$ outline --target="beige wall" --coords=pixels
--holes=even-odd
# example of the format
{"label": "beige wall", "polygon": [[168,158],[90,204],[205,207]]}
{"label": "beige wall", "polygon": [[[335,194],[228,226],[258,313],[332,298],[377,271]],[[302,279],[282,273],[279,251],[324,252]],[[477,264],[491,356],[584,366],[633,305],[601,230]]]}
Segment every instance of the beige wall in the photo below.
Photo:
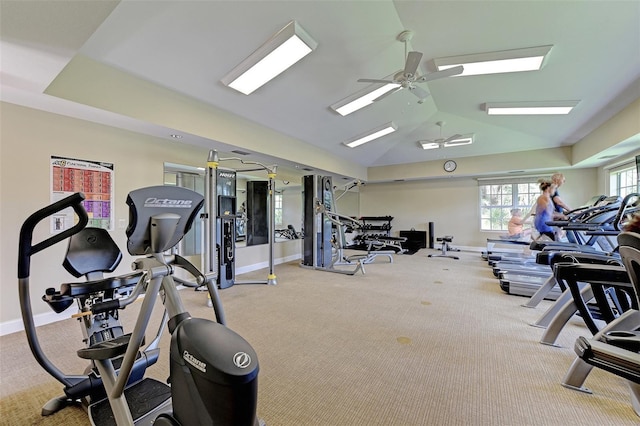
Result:
{"label": "beige wall", "polygon": [[[2,122],[0,130],[0,260],[0,287],[4,290],[0,299],[0,325],[19,323],[20,313],[18,304],[17,259],[19,229],[24,220],[32,213],[50,203],[50,155],[114,163],[115,168],[115,218],[116,228],[120,219],[128,221],[128,209],[125,203],[126,195],[135,188],[163,184],[163,164],[169,162],[193,166],[199,166],[206,162],[208,149],[181,144],[177,145],[170,141],[5,103],[0,103]],[[74,280],[61,266],[66,247],[64,243],[59,244],[33,257],[31,276],[31,295],[35,315],[53,313],[40,299],[48,287],[59,288],[61,283]],[[237,258],[237,271],[245,271],[249,265],[267,266],[268,244],[251,249],[242,249]],[[111,234],[116,242],[126,253],[116,273],[130,273],[131,258],[126,252],[126,238],[123,229],[115,229]],[[275,258],[290,259],[299,254],[300,244],[276,244]],[[48,224],[43,222],[35,231],[34,243],[49,237]],[[60,315],[68,316],[68,312]]]}
{"label": "beige wall", "polygon": [[[136,188],[163,184],[163,162],[168,161],[184,164],[197,165],[206,161],[207,149],[183,146],[178,151],[171,142],[91,123],[2,103],[0,112],[2,116],[1,138],[1,186],[0,227],[2,234],[0,243],[2,264],[0,276],[3,293],[0,302],[0,323],[20,318],[16,271],[17,267],[17,245],[20,225],[30,214],[50,203],[50,155],[114,163],[115,169],[115,222],[117,227],[119,219],[128,219],[128,211],[125,201],[127,193]],[[47,287],[56,287],[72,278],[61,266],[66,246],[61,243],[33,257],[31,275],[31,293],[35,315],[50,312],[50,308],[39,300]],[[49,236],[48,223],[43,222],[35,231],[34,242],[43,240]],[[124,229],[117,229],[111,235],[125,253],[126,241]],[[119,273],[130,272],[131,257],[126,254],[118,269]]]}
{"label": "beige wall", "polygon": [[336,190],[335,193],[336,198],[340,197],[336,202],[336,209],[339,214],[347,216],[356,217],[360,216],[359,199],[359,192],[353,191],[347,191],[344,195],[341,190]]}
{"label": "beige wall", "polygon": [[369,169],[368,182],[402,180],[400,179],[412,180],[428,178],[440,178],[475,177],[493,175],[499,170],[505,170],[504,164],[510,165],[507,171],[526,171],[562,169],[570,167],[571,148],[567,147],[550,149],[526,151],[526,155],[520,152],[470,157],[455,159],[457,166],[455,173],[446,173],[443,168],[444,159],[435,161],[421,162],[406,164],[374,167]]}
{"label": "beige wall", "polygon": [[[3,291],[0,301],[0,332],[6,329],[5,324],[20,323],[17,286],[17,244],[20,225],[29,214],[50,203],[50,155],[115,163],[115,224],[122,220],[128,221],[128,210],[124,201],[128,192],[139,187],[163,184],[163,162],[197,166],[204,164],[210,147],[199,147],[174,143],[170,141],[5,103],[0,103],[2,122],[0,129],[0,260],[0,285]],[[428,221],[435,222],[435,236],[454,234],[456,246],[481,247],[492,234],[479,231],[478,189],[476,177],[488,174],[496,161],[508,161],[519,169],[529,163],[533,169],[541,164],[547,168],[556,166],[567,175],[567,182],[562,189],[563,198],[574,207],[607,188],[608,174],[602,169],[569,169],[570,148],[556,150],[529,152],[518,160],[515,154],[460,159],[458,170],[454,175],[445,176],[440,162],[417,164],[413,166],[369,168],[369,180],[407,178],[407,182],[370,183],[360,188],[359,196],[350,194],[338,203],[339,213],[355,216],[394,215],[392,234],[408,229],[426,230]],[[33,258],[32,297],[36,314],[49,314],[51,310],[39,300],[47,287],[57,287],[71,278],[60,266],[65,250],[63,243]],[[267,267],[268,244],[245,249],[238,255],[237,266],[239,274],[255,266]],[[300,241],[276,244],[275,259],[291,260],[300,254]],[[116,229],[112,234],[120,247],[127,246],[123,229]],[[127,254],[116,272],[121,273],[129,272],[131,259]],[[48,237],[48,227],[44,225],[36,229],[36,241]],[[294,205],[300,192],[292,192],[286,195]],[[297,212],[285,222],[298,223],[300,216]],[[326,161],[318,167],[335,172]]]}
{"label": "beige wall", "polygon": [[589,158],[598,155],[605,150],[620,143],[640,134],[640,99],[637,99],[613,117],[586,136],[572,147],[572,164],[577,165]]}
{"label": "beige wall", "polygon": [[[392,224],[392,235],[397,236],[400,230],[428,230],[428,222],[434,222],[434,237],[449,235],[454,236],[454,245],[466,247],[486,247],[486,239],[495,237],[501,233],[480,231],[479,192],[477,178],[448,178],[440,179],[372,184],[368,184],[360,189],[360,216],[376,216],[389,215],[394,217]],[[597,176],[597,169],[576,169],[563,172],[567,180],[560,190],[563,199],[571,207],[577,207],[598,193]]]}

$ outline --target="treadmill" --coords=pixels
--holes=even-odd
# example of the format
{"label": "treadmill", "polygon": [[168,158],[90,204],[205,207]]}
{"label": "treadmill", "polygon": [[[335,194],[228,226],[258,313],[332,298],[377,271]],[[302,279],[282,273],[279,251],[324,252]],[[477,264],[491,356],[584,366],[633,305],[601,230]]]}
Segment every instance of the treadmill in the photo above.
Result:
{"label": "treadmill", "polygon": [[592,392],[583,385],[593,367],[610,372],[629,381],[631,402],[635,412],[640,416],[640,312],[636,309],[640,301],[637,296],[640,292],[640,234],[632,232],[623,232],[618,237],[620,254],[626,270],[635,291],[635,309],[631,309],[610,323],[591,338],[579,337],[576,342],[574,348],[577,356],[563,380],[562,385],[568,388],[590,393]]}
{"label": "treadmill", "polygon": [[[524,261],[535,261],[534,257],[525,250],[531,245],[531,242],[517,239],[502,238],[487,238],[487,248],[482,257],[489,262],[490,266],[495,267],[498,262],[503,261],[511,263],[518,263]],[[607,197],[604,195],[593,196],[586,204],[568,213],[568,215],[576,216],[587,209],[600,205]]]}
{"label": "treadmill", "polygon": [[[569,220],[548,222],[551,226],[560,226],[568,232],[572,232],[577,243],[548,241],[531,243],[531,249],[544,253],[550,251],[575,251],[608,253],[614,248],[607,239],[611,234],[607,231],[617,231],[616,224],[624,205],[618,197],[607,197],[600,200],[596,206],[580,208],[569,214]],[[501,289],[510,294],[533,297],[540,288],[546,289],[543,298],[555,300],[563,293],[556,283],[546,255],[538,255],[532,260],[522,263],[517,266],[501,262],[497,264]]]}
{"label": "treadmill", "polygon": [[[576,237],[585,238],[587,242],[584,246],[580,246],[576,249],[574,244],[549,242],[542,248],[542,252],[536,257],[537,263],[549,265],[550,257],[545,253],[551,251],[570,251],[608,255],[615,254],[617,247],[616,237],[620,232],[620,223],[627,215],[640,211],[640,195],[636,193],[631,193],[621,200],[617,209],[613,209],[618,202],[619,197],[608,197],[610,204],[603,205],[601,211],[594,209],[588,209],[587,219],[583,222],[570,223],[564,227],[572,231],[579,231]],[[559,289],[552,285],[555,279],[552,275],[544,280],[540,279],[540,284],[533,287],[532,283],[535,279],[527,278],[518,282],[514,280],[509,282],[509,294],[527,295],[532,291],[531,298],[535,299],[535,303],[528,303],[523,306],[534,307],[544,298],[555,300],[559,297]]]}

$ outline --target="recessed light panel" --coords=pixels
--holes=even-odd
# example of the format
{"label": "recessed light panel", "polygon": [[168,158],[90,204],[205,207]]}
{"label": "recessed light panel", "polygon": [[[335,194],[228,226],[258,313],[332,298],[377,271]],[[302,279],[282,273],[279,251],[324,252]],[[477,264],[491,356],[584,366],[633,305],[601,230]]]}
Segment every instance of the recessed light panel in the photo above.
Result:
{"label": "recessed light panel", "polygon": [[544,46],[529,48],[474,54],[433,59],[433,63],[438,71],[462,65],[464,69],[462,73],[456,76],[466,76],[488,74],[532,71],[541,69],[548,54],[553,45]]}
{"label": "recessed light panel", "polygon": [[353,112],[372,104],[376,100],[387,93],[400,87],[400,85],[391,83],[382,85],[378,84],[373,84],[366,88],[346,98],[331,106],[331,108],[343,116],[345,116]]}
{"label": "recessed light panel", "polygon": [[392,122],[386,124],[370,131],[364,134],[354,138],[348,141],[343,142],[343,144],[351,148],[353,148],[376,139],[386,135],[393,132],[397,130],[397,126]]}
{"label": "recessed light panel", "polygon": [[569,114],[578,103],[578,101],[550,101],[548,102],[529,102],[507,103],[489,103],[485,104],[485,110],[488,115],[562,115]]}
{"label": "recessed light panel", "polygon": [[222,83],[244,94],[248,95],[281,73],[315,49],[317,44],[296,21],[292,21],[241,63],[222,79]]}

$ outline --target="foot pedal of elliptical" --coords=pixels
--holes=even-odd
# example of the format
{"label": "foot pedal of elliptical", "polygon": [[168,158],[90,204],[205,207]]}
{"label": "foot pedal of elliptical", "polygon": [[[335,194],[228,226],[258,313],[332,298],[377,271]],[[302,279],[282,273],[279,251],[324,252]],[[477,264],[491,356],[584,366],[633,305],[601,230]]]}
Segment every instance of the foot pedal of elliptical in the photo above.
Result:
{"label": "foot pedal of elliptical", "polygon": [[[154,379],[146,378],[141,381],[129,387],[124,391],[126,399],[134,421],[137,422],[142,418],[147,416],[151,419],[155,419],[160,413],[172,412],[171,399],[171,388],[161,382]],[[108,399],[104,399],[89,406],[89,414],[93,424],[116,426],[116,424]]]}
{"label": "foot pedal of elliptical", "polygon": [[77,351],[78,356],[83,359],[100,360],[111,359],[123,355],[126,351],[132,334],[126,334],[110,340],[103,341]]}

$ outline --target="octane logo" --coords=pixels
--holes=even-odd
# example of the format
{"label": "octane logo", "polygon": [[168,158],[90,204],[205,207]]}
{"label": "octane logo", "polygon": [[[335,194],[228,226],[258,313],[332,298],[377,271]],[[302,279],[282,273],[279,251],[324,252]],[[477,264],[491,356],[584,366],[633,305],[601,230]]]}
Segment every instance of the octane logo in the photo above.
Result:
{"label": "octane logo", "polygon": [[185,350],[183,353],[183,359],[197,369],[204,373],[206,373],[206,369],[207,365],[206,363],[198,359],[191,354],[187,351]]}
{"label": "octane logo", "polygon": [[243,369],[248,367],[251,363],[251,358],[247,353],[243,352],[239,352],[234,355],[233,360],[234,365],[235,365],[239,368]]}
{"label": "octane logo", "polygon": [[149,197],[144,202],[144,207],[159,207],[168,208],[166,207],[173,208],[191,208],[193,201],[191,200],[179,200],[163,198]]}

